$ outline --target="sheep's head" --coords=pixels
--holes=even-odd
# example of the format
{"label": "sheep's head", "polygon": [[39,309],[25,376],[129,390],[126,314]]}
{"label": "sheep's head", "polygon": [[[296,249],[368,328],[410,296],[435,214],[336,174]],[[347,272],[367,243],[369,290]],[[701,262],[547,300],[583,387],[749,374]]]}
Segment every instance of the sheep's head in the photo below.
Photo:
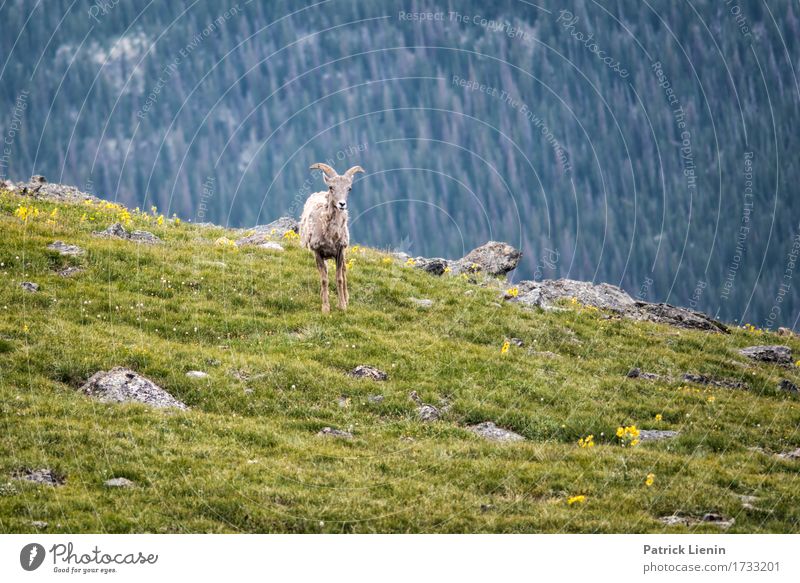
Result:
{"label": "sheep's head", "polygon": [[331,167],[322,163],[315,163],[309,168],[314,169],[318,169],[323,171],[323,179],[328,188],[328,202],[330,207],[338,211],[347,211],[347,198],[352,186],[353,178],[356,173],[365,173],[364,169],[359,166],[355,166],[347,170],[344,174],[340,175]]}

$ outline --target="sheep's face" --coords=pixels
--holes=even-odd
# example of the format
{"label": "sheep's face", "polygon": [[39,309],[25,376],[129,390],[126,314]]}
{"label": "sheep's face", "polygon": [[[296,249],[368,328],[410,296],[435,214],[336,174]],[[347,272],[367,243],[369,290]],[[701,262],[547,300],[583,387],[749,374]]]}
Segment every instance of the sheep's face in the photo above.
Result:
{"label": "sheep's face", "polygon": [[342,175],[331,177],[323,175],[324,181],[328,187],[328,201],[330,207],[338,211],[346,211],[348,194],[352,188],[353,177]]}

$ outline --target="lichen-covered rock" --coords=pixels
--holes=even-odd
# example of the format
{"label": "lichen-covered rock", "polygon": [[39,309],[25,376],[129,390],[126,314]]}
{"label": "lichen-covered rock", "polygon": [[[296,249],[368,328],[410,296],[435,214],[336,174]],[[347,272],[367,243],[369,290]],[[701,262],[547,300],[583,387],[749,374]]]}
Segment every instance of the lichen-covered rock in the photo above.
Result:
{"label": "lichen-covered rock", "polygon": [[62,475],[48,468],[33,469],[27,468],[22,468],[14,473],[13,477],[17,479],[46,485],[57,486],[63,485],[67,479]]}
{"label": "lichen-covered rock", "polygon": [[684,381],[691,382],[697,384],[727,388],[747,390],[749,387],[747,383],[738,380],[712,377],[706,375],[690,373],[685,373],[682,377]]}
{"label": "lichen-covered rock", "polygon": [[140,403],[157,408],[174,408],[184,410],[188,409],[187,405],[176,399],[166,391],[148,379],[127,368],[116,367],[108,371],[98,371],[80,388],[83,393],[105,403]]}
{"label": "lichen-covered rock", "polygon": [[780,364],[785,365],[789,365],[793,363],[792,351],[790,347],[781,345],[758,345],[744,348],[740,350],[741,354],[757,361]]}
{"label": "lichen-covered rock", "polygon": [[80,256],[85,254],[84,250],[76,245],[68,244],[61,241],[55,241],[47,246],[47,249],[55,251],[64,256]]}
{"label": "lichen-covered rock", "polygon": [[622,317],[642,321],[648,321],[667,324],[678,327],[724,333],[729,332],[726,326],[702,313],[662,303],[651,303],[634,300],[627,292],[617,286],[605,283],[598,284],[568,279],[538,281],[522,281],[517,284],[518,295],[506,299],[528,306],[534,306],[546,309],[556,309],[559,302],[565,300],[574,300],[583,305],[613,312]]}
{"label": "lichen-covered rock", "polygon": [[135,230],[131,232],[127,231],[121,223],[114,223],[103,231],[95,231],[92,235],[99,237],[115,238],[133,241],[138,243],[151,244],[156,244],[162,242],[157,236],[149,232],[140,230]]}
{"label": "lichen-covered rock", "polygon": [[385,381],[388,377],[387,373],[369,365],[359,365],[348,373],[351,377],[358,378],[365,378],[377,381]]}
{"label": "lichen-covered rock", "polygon": [[510,245],[503,242],[490,241],[485,244],[469,252],[466,256],[452,263],[451,267],[455,273],[472,272],[479,271],[488,275],[497,277],[505,275],[516,268],[522,256],[522,252]]}
{"label": "lichen-covered rock", "polygon": [[488,421],[476,425],[467,427],[468,430],[479,436],[491,441],[504,442],[511,442],[522,441],[525,439],[523,436],[509,430],[504,429],[495,425],[492,421]]}

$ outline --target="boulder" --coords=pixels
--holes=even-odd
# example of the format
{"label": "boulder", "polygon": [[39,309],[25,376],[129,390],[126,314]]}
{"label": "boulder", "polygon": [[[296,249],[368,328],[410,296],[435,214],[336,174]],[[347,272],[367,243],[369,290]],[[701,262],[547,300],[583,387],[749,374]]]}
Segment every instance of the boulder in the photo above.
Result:
{"label": "boulder", "polygon": [[57,274],[61,277],[66,277],[64,278],[70,277],[82,271],[81,267],[72,266],[68,266],[58,271]]}
{"label": "boulder", "polygon": [[508,244],[503,242],[490,241],[485,244],[471,251],[464,257],[454,262],[453,271],[457,273],[479,271],[489,275],[498,277],[503,276],[516,268],[522,256],[522,252]]}
{"label": "boulder", "polygon": [[386,373],[374,367],[367,365],[359,365],[348,373],[351,377],[358,378],[366,378],[377,381],[383,381],[387,380],[388,376]]}
{"label": "boulder", "polygon": [[498,427],[492,421],[488,421],[476,425],[467,427],[468,430],[479,436],[491,441],[504,442],[511,442],[522,441],[525,439],[523,436],[511,431]]}
{"label": "boulder", "polygon": [[793,364],[792,350],[788,346],[778,345],[759,345],[744,348],[740,350],[740,354],[757,361],[787,365]]}
{"label": "boulder", "polygon": [[80,388],[83,393],[105,403],[140,403],[157,408],[174,408],[182,410],[188,409],[187,405],[176,399],[166,391],[148,379],[127,368],[116,367],[108,371],[98,371]]}
{"label": "boulder", "polygon": [[65,243],[61,241],[55,241],[47,246],[47,249],[55,251],[64,256],[80,256],[85,254],[85,251],[81,248],[75,245]]}
{"label": "boulder", "polygon": [[663,303],[636,302],[637,310],[632,317],[637,319],[667,324],[678,327],[714,332],[729,333],[728,327],[703,313]]}
{"label": "boulder", "polygon": [[92,235],[99,237],[116,238],[133,241],[138,243],[151,244],[156,244],[162,242],[159,238],[150,232],[137,230],[131,232],[127,231],[121,223],[114,223],[103,231],[95,231]]}
{"label": "boulder", "polygon": [[444,274],[449,265],[449,261],[441,258],[432,258],[416,257],[414,260],[414,267],[421,270],[436,276],[440,276]]}

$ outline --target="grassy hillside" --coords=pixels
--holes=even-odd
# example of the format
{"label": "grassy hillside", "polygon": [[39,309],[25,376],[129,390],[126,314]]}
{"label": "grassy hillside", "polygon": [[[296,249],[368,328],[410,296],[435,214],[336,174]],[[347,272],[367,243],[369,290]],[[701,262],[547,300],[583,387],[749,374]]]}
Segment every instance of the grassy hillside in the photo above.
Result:
{"label": "grassy hillside", "polygon": [[[106,203],[69,205],[0,194],[0,532],[33,531],[32,521],[47,521],[46,532],[683,532],[686,526],[665,527],[657,518],[678,512],[698,517],[711,511],[736,521],[727,532],[796,532],[800,526],[800,464],[775,455],[800,446],[798,399],[776,388],[782,377],[800,383],[798,371],[747,361],[736,349],[753,344],[789,343],[797,354],[800,342],[749,329],[718,336],[620,319],[567,302],[564,312],[527,311],[503,300],[496,286],[479,286],[459,277],[434,278],[369,248],[351,250],[351,310],[320,314],[317,275],[311,255],[286,239],[283,252],[229,246],[218,238],[235,234],[125,210]],[[120,365],[132,368],[192,407],[187,413],[96,402],[77,390],[93,373]],[[632,366],[677,378],[688,371],[747,381],[748,391],[625,378]],[[120,219],[155,233],[165,244],[148,246],[91,235]],[[675,439],[623,447],[615,434],[619,425],[680,431]],[[489,443],[464,427],[489,420],[528,438],[520,443]],[[39,485],[12,478],[19,469],[48,467],[67,478],[62,487]],[[419,422],[409,393],[415,389],[428,404],[453,403],[439,422]],[[345,373],[359,364],[371,364],[389,373],[385,382],[351,378]],[[69,259],[45,248],[56,239],[83,247],[87,255]],[[325,425],[351,431],[353,440],[320,437],[316,433]],[[116,476],[135,481],[134,489],[109,489],[102,482]],[[67,278],[56,273],[70,264],[84,270]],[[502,353],[503,342],[513,336],[525,342]],[[418,308],[411,297],[433,299],[432,308]],[[22,290],[23,280],[40,284],[36,294]],[[188,370],[206,371],[209,379],[186,378]],[[701,523],[690,530],[717,532],[715,524]],[[593,434],[595,447],[581,447],[578,441]]]}

